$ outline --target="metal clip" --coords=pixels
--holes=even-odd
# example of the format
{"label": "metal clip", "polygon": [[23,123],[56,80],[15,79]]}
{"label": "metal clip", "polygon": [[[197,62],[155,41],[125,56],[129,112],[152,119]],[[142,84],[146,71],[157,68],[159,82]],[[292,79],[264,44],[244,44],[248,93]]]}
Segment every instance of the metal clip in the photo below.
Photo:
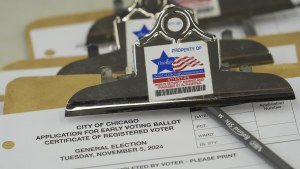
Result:
{"label": "metal clip", "polygon": [[[116,17],[119,21],[121,17],[123,21],[131,19],[139,19],[146,18],[146,16],[152,17],[171,4],[169,0],[135,0],[133,4],[129,8],[125,10],[121,10],[120,7],[116,7],[115,15],[108,16],[99,20],[93,25],[89,31],[87,38],[87,45],[89,53],[87,57],[94,57],[115,51],[120,49],[120,46],[117,46],[118,38],[118,34],[116,27]],[[106,52],[101,50],[101,46],[106,46],[109,44],[111,47],[111,52]]]}
{"label": "metal clip", "polygon": [[[288,83],[283,79],[277,76],[269,74],[249,73],[247,67],[242,68],[243,72],[238,72],[222,71],[221,65],[219,42],[215,36],[206,32],[202,31],[194,21],[192,15],[186,10],[179,8],[168,8],[162,12],[152,32],[147,35],[135,44],[135,58],[136,64],[133,77],[84,89],[73,96],[66,108],[66,116],[92,115],[97,114],[113,113],[127,111],[152,110],[164,108],[189,107],[202,107],[204,111],[215,118],[222,124],[233,134],[240,139],[253,150],[264,157],[269,163],[278,168],[293,168],[268,148],[219,108],[212,106],[220,106],[251,102],[288,99],[294,99],[295,97],[292,89]],[[160,100],[156,95],[154,101],[151,95],[157,91],[152,89],[154,80],[169,80],[182,81],[181,76],[185,80],[190,80],[184,78],[189,73],[199,79],[195,82],[200,84],[204,92],[199,95],[190,95],[179,97],[172,97]],[[198,47],[198,51],[192,53],[196,55],[201,55],[200,59],[203,63],[196,59],[187,56],[181,57],[168,57],[165,50],[169,49],[171,54],[175,51],[181,51],[171,45],[183,45],[197,44],[198,46],[185,48],[184,50],[191,50]],[[180,90],[176,87],[172,87],[168,94],[185,94],[184,89]],[[151,66],[151,61],[158,66],[158,74],[153,74],[153,66]],[[153,59],[152,55],[158,54],[156,53],[163,51],[159,59]],[[172,27],[174,20],[182,25],[182,27]],[[183,71],[187,66],[192,67],[197,66],[202,69],[190,69]],[[242,135],[232,130],[233,126],[244,134]],[[166,70],[168,73],[160,73]],[[175,91],[181,91],[181,93],[176,93]],[[173,69],[181,68],[177,71]]]}
{"label": "metal clip", "polygon": [[[253,1],[228,0],[226,1],[219,1],[220,7],[221,15],[204,18],[199,18],[202,28],[213,26],[220,26],[224,23],[232,22],[240,22],[245,29],[245,33],[250,35],[254,33],[253,31],[251,32],[247,31],[250,29],[254,30],[252,26],[248,27],[244,20],[249,21],[249,17],[251,21],[252,16],[274,12],[281,10],[293,8],[296,4],[293,5],[291,1],[284,0],[268,1],[263,1],[259,0]],[[130,12],[129,10],[139,6],[144,5],[149,8],[148,12],[152,13],[156,10],[158,12],[162,10],[155,5],[165,3],[164,1],[148,0],[139,1],[142,3],[137,3],[137,0],[134,3],[130,8],[123,11],[119,11],[115,12],[117,14],[99,20],[93,25],[88,34],[87,41],[87,45],[95,44],[110,43],[114,44],[113,25],[113,21],[116,16],[124,17]],[[182,2],[175,0],[168,0],[167,3],[169,4],[173,4],[176,6],[181,6]],[[148,6],[146,5],[150,3],[154,3]],[[238,6],[240,8],[235,8]]]}
{"label": "metal clip", "polygon": [[[132,57],[131,46],[129,48],[127,45],[132,43],[127,36],[126,31],[126,22],[133,20],[138,23],[137,18],[142,19],[148,18],[151,22],[155,22],[155,17],[157,10],[153,11],[156,13],[150,13],[145,10],[145,6],[141,6],[141,4],[147,4],[148,1],[137,1],[130,9],[131,12],[126,16],[122,18],[118,17],[116,19],[114,22],[115,34],[115,44],[112,48],[117,50],[110,53],[104,54],[99,54],[99,46],[96,44],[89,44],[88,49],[90,58],[74,62],[66,66],[59,71],[58,75],[79,74],[97,74],[99,71],[99,67],[107,66],[111,67],[113,72],[126,72],[126,74],[132,73],[132,69],[133,61]],[[220,46],[222,62],[227,64],[231,67],[238,67],[242,65],[253,65],[268,64],[273,63],[273,59],[266,47],[257,42],[249,40],[219,40]],[[157,4],[166,6],[159,6],[158,10],[159,9],[163,9],[167,7],[174,6],[167,1],[165,1],[162,4],[158,3]],[[156,1],[150,1],[153,3]],[[142,22],[146,22],[144,19]]]}
{"label": "metal clip", "polygon": [[[75,94],[70,100],[66,108],[66,116],[74,116],[100,114],[128,111],[149,110],[165,108],[186,107],[193,107],[198,106],[202,107],[215,106],[221,106],[252,102],[277,100],[294,99],[294,93],[290,85],[283,79],[275,75],[268,74],[237,72],[224,71],[220,70],[221,66],[219,40],[213,35],[202,31],[193,19],[191,13],[186,10],[179,8],[169,8],[162,12],[152,32],[136,43],[135,48],[136,64],[134,77],[126,79],[91,87],[84,89]],[[146,70],[144,49],[145,47],[170,44],[177,42],[193,42],[195,41],[201,41],[206,43],[208,49],[212,82],[213,93],[209,94],[177,99],[150,102],[148,91]],[[168,28],[168,21],[173,18],[180,18],[183,24],[182,29],[174,32]]]}

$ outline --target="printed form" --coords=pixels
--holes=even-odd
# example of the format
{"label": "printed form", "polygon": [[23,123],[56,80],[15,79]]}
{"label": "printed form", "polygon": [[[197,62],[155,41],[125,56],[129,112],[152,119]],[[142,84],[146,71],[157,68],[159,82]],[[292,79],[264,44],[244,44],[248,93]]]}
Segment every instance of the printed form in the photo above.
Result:
{"label": "printed form", "polygon": [[[187,108],[162,110],[90,116],[65,118],[63,109],[58,109],[12,115],[0,115],[0,142],[2,146],[0,150],[1,161],[0,168],[5,169],[38,169],[42,168],[75,169],[150,169],[154,168],[161,169],[181,169],[185,168],[192,169],[204,168],[209,169],[271,169],[272,167],[239,141],[215,121],[206,114],[200,111],[192,111]],[[291,101],[281,101],[247,104],[223,108],[227,113],[250,131],[271,149],[295,168],[300,168],[300,163],[298,153],[300,149],[299,123],[300,119],[300,99]],[[300,77],[289,80],[295,91],[296,97],[300,97]]]}

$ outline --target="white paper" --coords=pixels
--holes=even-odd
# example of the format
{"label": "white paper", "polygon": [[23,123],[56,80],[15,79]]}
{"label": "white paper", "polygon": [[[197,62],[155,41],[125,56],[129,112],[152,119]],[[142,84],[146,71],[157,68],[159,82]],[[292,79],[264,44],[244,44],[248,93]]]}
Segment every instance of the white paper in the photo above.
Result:
{"label": "white paper", "polygon": [[221,15],[221,11],[220,7],[219,0],[213,0],[197,1],[193,1],[187,0],[189,1],[183,0],[176,0],[176,2],[183,6],[187,8],[194,9],[195,13],[196,14],[198,19],[209,18],[217,17]]}
{"label": "white paper", "polygon": [[[64,109],[58,109],[11,115],[3,115],[0,119],[0,144],[11,140],[15,146],[11,149],[0,148],[1,163],[0,168],[9,169],[35,169],[46,168],[53,169],[97,168],[113,169],[172,168],[179,169],[185,168],[194,169],[204,168],[209,169],[225,169],[229,168],[246,169],[273,169],[252,151],[247,148],[221,126],[202,112],[191,112],[186,108],[181,109],[173,109],[143,112],[126,113],[68,118],[64,117]],[[247,104],[225,108],[226,112],[264,142],[270,148],[295,168],[300,168],[300,163],[298,154],[300,150],[299,122],[300,118],[300,100]],[[288,80],[292,85],[296,93],[296,97],[300,98],[300,78]]]}
{"label": "white paper", "polygon": [[40,76],[49,76],[56,75],[61,68],[60,67],[56,67],[54,68],[49,68],[33,69],[23,70],[5,71],[0,71],[0,95],[5,95],[5,90],[8,83],[17,78],[23,77]]}
{"label": "white paper", "polygon": [[[50,27],[46,28],[42,28],[31,30],[30,35],[31,40],[33,48],[34,58],[45,58],[50,57],[45,54],[49,51],[55,52],[51,57],[66,57],[83,55],[87,55],[87,51],[85,45],[88,32],[93,23],[94,22],[82,22],[82,23],[59,26]],[[295,32],[300,31],[300,7],[291,9],[253,17],[254,27],[256,28],[258,36],[266,35],[284,33]],[[211,27],[210,27],[205,31],[215,34],[219,38],[221,38],[221,33],[225,30],[233,30],[233,38],[243,38],[246,36],[242,27],[239,23],[227,22],[229,23]],[[216,16],[218,15],[218,1],[206,1],[212,4],[216,4],[212,14]],[[110,49],[109,47],[101,50],[101,52],[106,53],[110,52],[116,49]],[[132,51],[132,46],[130,46],[128,51]],[[130,64],[132,60],[129,57],[128,62]],[[129,64],[128,71],[131,72]]]}
{"label": "white paper", "polygon": [[300,0],[291,0],[294,5],[299,5],[300,4]]}
{"label": "white paper", "polygon": [[299,23],[300,17],[300,8],[298,7],[296,8],[290,9],[271,13],[259,16],[257,16],[253,18],[254,24],[255,27],[259,36],[265,35],[278,34],[284,33],[295,32],[300,31],[300,21]]}
{"label": "white paper", "polygon": [[270,52],[271,53],[274,60],[274,64],[289,64],[298,63],[298,57],[296,47],[294,44],[291,44],[289,45],[276,46],[270,47],[268,48]]}
{"label": "white paper", "polygon": [[87,50],[85,45],[88,33],[90,28],[95,22],[81,22],[83,23],[74,24],[44,28],[35,29],[30,31],[30,36],[32,43],[34,58],[47,58],[46,52],[50,50],[50,51],[54,51],[54,55],[50,57],[60,57],[81,56],[83,55],[87,56]]}
{"label": "white paper", "polygon": [[[252,19],[254,28],[255,28],[258,37],[259,36],[287,33],[296,32],[300,31],[300,9],[298,6],[297,8],[289,9],[276,12],[274,12],[262,15],[254,16]],[[208,27],[207,31],[214,34],[219,38],[222,38],[221,35],[223,31],[227,30],[231,30],[233,33],[233,38],[237,39],[246,37],[246,35],[242,26],[241,23],[237,22],[229,22],[225,24],[219,24],[216,26],[212,26]]]}

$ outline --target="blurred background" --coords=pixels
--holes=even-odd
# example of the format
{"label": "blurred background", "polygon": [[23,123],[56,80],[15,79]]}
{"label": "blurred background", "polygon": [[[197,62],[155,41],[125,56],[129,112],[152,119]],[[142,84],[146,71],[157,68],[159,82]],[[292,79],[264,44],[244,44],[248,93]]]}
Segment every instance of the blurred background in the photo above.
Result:
{"label": "blurred background", "polygon": [[[57,16],[68,15],[87,12],[94,11],[98,11],[102,9],[111,9],[113,6],[113,0],[71,0],[28,0],[24,1],[16,0],[0,0],[0,42],[1,42],[0,49],[0,67],[12,62],[19,60],[28,58],[27,53],[27,49],[25,39],[25,27],[30,23],[36,20]],[[134,0],[124,0],[125,5],[130,5]]]}
{"label": "blurred background", "polygon": [[[83,51],[86,35],[89,28],[97,19],[82,22],[81,30],[76,25],[71,30],[66,26],[64,34],[59,27],[64,24],[53,25],[51,31],[47,32],[46,26],[48,21],[56,17],[73,16],[71,15],[81,16],[81,14],[96,12],[96,17],[102,10],[109,9],[113,12],[114,6],[114,2],[119,0],[90,0],[86,1],[82,0],[28,0],[24,1],[14,0],[7,1],[1,0],[0,11],[0,44],[0,68],[7,64],[26,59],[48,58],[47,49],[52,49],[52,57],[82,56],[88,52]],[[262,36],[296,32],[300,32],[300,6],[299,8],[300,0],[258,0],[254,1],[248,0],[175,0],[177,2],[191,8],[195,8],[194,12],[196,13],[201,22],[200,26],[205,30],[216,35],[219,39],[223,31],[231,30],[234,39],[244,38],[248,36]],[[44,26],[32,29],[26,31],[26,27],[34,25],[37,21]],[[125,9],[132,4],[134,0],[123,0]],[[218,9],[220,3],[221,9]],[[74,44],[67,45],[71,42]],[[60,31],[58,35],[56,31]],[[67,23],[72,25],[73,23]]]}

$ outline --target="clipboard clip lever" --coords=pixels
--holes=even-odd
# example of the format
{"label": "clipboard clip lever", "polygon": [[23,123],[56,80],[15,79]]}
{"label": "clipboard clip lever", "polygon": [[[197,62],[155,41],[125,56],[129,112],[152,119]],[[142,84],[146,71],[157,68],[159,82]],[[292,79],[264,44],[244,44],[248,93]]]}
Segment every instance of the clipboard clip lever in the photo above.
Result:
{"label": "clipboard clip lever", "polygon": [[[75,94],[69,101],[66,107],[65,116],[69,117],[74,116],[79,116],[101,114],[124,112],[149,110],[184,107],[200,107],[223,106],[254,102],[281,100],[290,100],[295,98],[293,90],[287,81],[282,78],[275,75],[269,74],[242,72],[234,72],[222,69],[220,53],[220,42],[215,35],[210,34],[201,30],[193,18],[192,13],[187,10],[180,8],[172,7],[162,11],[153,30],[142,39],[135,44],[135,67],[134,72],[131,77],[112,82],[90,87],[82,90]],[[203,49],[207,49],[209,62],[205,63],[209,66],[205,68],[206,76],[204,79],[211,77],[211,84],[209,81],[206,90],[210,86],[212,92],[207,94],[162,100],[151,100],[153,96],[150,95],[149,82],[153,81],[149,75],[149,67],[148,54],[146,54],[146,48],[164,46],[174,46],[187,43],[193,44],[195,42],[203,44]],[[169,26],[170,21],[174,19],[181,22],[182,26],[181,30],[172,30]],[[169,74],[175,73],[169,70]]]}
{"label": "clipboard clip lever", "polygon": [[[58,75],[83,74],[98,74],[100,71],[99,67],[105,67],[109,66],[112,70],[112,72],[124,72],[129,66],[129,70],[126,74],[130,74],[132,70],[131,71],[132,64],[128,63],[131,56],[127,56],[127,50],[126,30],[125,25],[129,20],[150,19],[154,22],[157,17],[157,13],[164,9],[168,7],[175,6],[169,1],[138,0],[136,0],[134,4],[128,9],[130,13],[122,18],[121,16],[117,16],[114,22],[115,34],[115,45],[111,45],[109,42],[105,43],[104,47],[110,47],[113,52],[103,54],[99,53],[101,47],[102,46],[94,42],[88,45],[89,58],[77,61],[69,64],[62,68],[58,73]],[[235,40],[226,38],[226,39],[219,40],[220,45],[220,55],[222,64],[226,65],[231,68],[238,67],[244,65],[255,65],[268,64],[273,63],[273,59],[267,48],[263,45],[257,42],[250,40]],[[146,7],[149,8],[149,3],[155,3],[157,8],[156,10],[145,9]],[[148,11],[152,11],[154,13],[146,12]]]}

